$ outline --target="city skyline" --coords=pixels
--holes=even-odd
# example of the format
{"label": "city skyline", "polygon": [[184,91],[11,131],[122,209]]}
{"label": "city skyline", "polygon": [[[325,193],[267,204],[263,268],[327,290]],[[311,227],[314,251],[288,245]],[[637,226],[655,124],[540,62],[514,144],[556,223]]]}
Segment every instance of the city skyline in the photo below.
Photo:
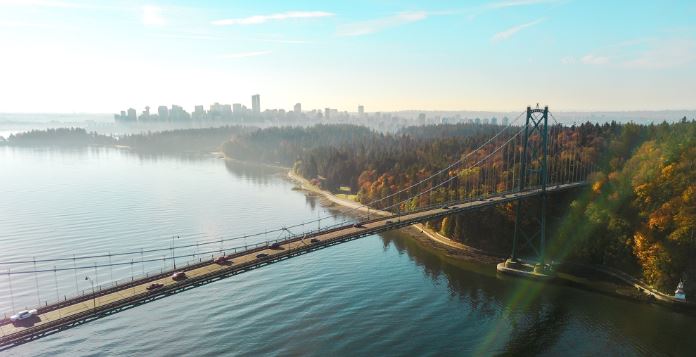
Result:
{"label": "city skyline", "polygon": [[250,93],[264,93],[264,107],[292,109],[298,101],[308,108],[336,108],[353,111],[359,104],[376,111],[425,110],[473,110],[508,111],[540,101],[565,111],[694,110],[692,82],[696,81],[696,27],[689,20],[696,12],[696,4],[687,1],[651,2],[615,2],[556,0],[507,0],[460,3],[449,1],[427,4],[404,1],[374,3],[361,1],[349,4],[302,1],[289,4],[275,0],[253,5],[179,1],[117,2],[0,0],[0,45],[5,50],[0,62],[2,112],[108,113],[129,107],[143,108],[150,103],[176,103],[189,109],[202,103],[244,102]]}
{"label": "city skyline", "polygon": [[[261,94],[251,95],[251,108],[242,103],[235,103],[229,104],[216,102],[208,105],[208,110],[205,109],[205,105],[198,104],[194,106],[192,112],[188,113],[185,108],[176,104],[171,104],[171,108],[167,105],[159,105],[157,108],[157,113],[150,113],[151,105],[145,105],[140,115],[136,108],[131,107],[114,114],[114,119],[132,121],[141,120],[141,116],[146,120],[152,115],[158,118],[165,120],[169,119],[172,111],[178,112],[182,119],[187,115],[192,119],[201,119],[211,113],[223,116],[240,115],[258,115],[270,112],[275,112],[301,114],[307,112],[322,112],[322,109],[310,109],[303,112],[301,102],[295,103],[292,108],[288,109],[282,108],[261,108]],[[358,105],[355,111],[344,110],[340,110],[336,108],[323,108],[324,112],[330,111],[352,113],[357,113],[360,117],[366,113],[364,105]]]}

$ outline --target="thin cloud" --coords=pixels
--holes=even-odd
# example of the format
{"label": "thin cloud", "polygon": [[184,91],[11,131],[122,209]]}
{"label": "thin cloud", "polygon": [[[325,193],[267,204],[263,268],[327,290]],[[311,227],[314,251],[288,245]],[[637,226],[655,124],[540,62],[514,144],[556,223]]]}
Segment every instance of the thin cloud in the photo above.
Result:
{"label": "thin cloud", "polygon": [[85,4],[78,3],[72,2],[56,1],[48,0],[0,0],[0,6],[21,6],[40,7],[63,8],[78,8],[85,7]]}
{"label": "thin cloud", "polygon": [[559,3],[562,0],[506,0],[508,1],[503,1],[491,3],[486,6],[491,9],[499,9],[513,7],[534,5],[541,4]]}
{"label": "thin cloud", "polygon": [[639,54],[636,58],[625,61],[623,65],[628,68],[641,69],[662,69],[682,66],[696,61],[696,41],[689,39],[671,39],[673,40],[662,41],[651,48]]}
{"label": "thin cloud", "polygon": [[221,26],[238,25],[251,25],[262,24],[271,21],[278,21],[290,19],[296,19],[319,18],[335,16],[335,14],[329,12],[319,11],[290,11],[288,12],[271,14],[269,15],[258,15],[242,18],[237,18],[218,20],[212,22],[213,25]]}
{"label": "thin cloud", "polygon": [[17,21],[0,21],[0,27],[11,28],[50,28],[54,26],[50,25],[42,23],[36,23]]}
{"label": "thin cloud", "polygon": [[492,37],[492,41],[495,42],[506,40],[513,36],[519,32],[525,29],[536,25],[542,22],[545,19],[539,19],[534,21],[527,23],[515,26],[501,32],[497,33]]}
{"label": "thin cloud", "polygon": [[419,21],[426,19],[429,16],[427,12],[422,11],[420,12],[402,12],[392,16],[366,21],[344,25],[338,29],[338,36],[360,36],[374,33],[388,28]]}
{"label": "thin cloud", "polygon": [[218,56],[219,58],[226,59],[235,59],[240,58],[253,57],[271,54],[273,52],[271,51],[255,51],[253,52],[247,52],[233,53],[225,54]]}
{"label": "thin cloud", "polygon": [[504,1],[492,2],[471,8],[469,10],[469,19],[472,20],[478,16],[488,12],[502,10],[510,8],[526,6],[538,5],[547,4],[554,4],[567,2],[569,0],[506,0]]}
{"label": "thin cloud", "polygon": [[605,56],[601,56],[590,54],[583,56],[580,60],[580,62],[584,64],[595,65],[603,65],[611,63],[609,57]]}
{"label": "thin cloud", "polygon": [[616,44],[604,46],[592,53],[587,54],[579,58],[567,57],[561,59],[562,64],[574,64],[579,63],[584,65],[599,66],[611,65],[618,68],[635,69],[664,69],[684,66],[696,62],[696,39],[661,39],[657,38],[649,39],[645,38],[626,41]]}
{"label": "thin cloud", "polygon": [[163,16],[162,8],[155,6],[147,5],[142,7],[142,21],[145,26],[162,26],[166,24],[166,22]]}
{"label": "thin cloud", "polygon": [[160,38],[176,39],[193,40],[218,40],[223,39],[220,37],[201,34],[156,34],[151,37]]}
{"label": "thin cloud", "polygon": [[567,65],[574,64],[578,61],[574,58],[576,57],[569,56],[568,56],[561,58],[561,63]]}
{"label": "thin cloud", "polygon": [[255,41],[268,42],[273,43],[292,44],[306,44],[310,43],[309,41],[301,40],[293,40],[273,39],[255,39]]}

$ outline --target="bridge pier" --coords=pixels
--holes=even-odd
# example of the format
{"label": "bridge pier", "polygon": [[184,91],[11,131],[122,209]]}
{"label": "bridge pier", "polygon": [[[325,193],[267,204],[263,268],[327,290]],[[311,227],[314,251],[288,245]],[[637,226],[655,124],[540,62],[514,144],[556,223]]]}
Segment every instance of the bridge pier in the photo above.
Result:
{"label": "bridge pier", "polygon": [[[518,189],[520,193],[528,188],[528,181],[530,173],[538,175],[538,181],[541,187],[541,207],[538,220],[538,231],[528,236],[522,229],[521,218],[523,213],[521,207],[521,199],[517,200],[516,204],[514,234],[511,255],[507,260],[497,265],[498,272],[539,279],[547,279],[553,277],[551,266],[545,263],[546,225],[547,193],[546,187],[548,180],[547,160],[548,154],[548,105],[541,110],[538,106],[534,109],[527,107],[526,119],[522,144],[522,151],[520,163],[520,176]],[[535,262],[522,260],[518,257],[519,241],[522,237],[526,238],[523,248],[530,246],[537,254]]]}

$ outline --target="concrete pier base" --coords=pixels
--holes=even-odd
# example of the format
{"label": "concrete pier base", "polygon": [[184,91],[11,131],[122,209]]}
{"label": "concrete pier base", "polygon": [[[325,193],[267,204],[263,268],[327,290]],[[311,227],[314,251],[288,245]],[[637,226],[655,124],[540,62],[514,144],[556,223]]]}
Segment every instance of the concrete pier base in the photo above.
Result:
{"label": "concrete pier base", "polygon": [[555,275],[551,267],[547,264],[530,263],[515,259],[516,260],[507,259],[506,261],[502,262],[497,265],[497,271],[501,273],[523,277],[539,280],[547,280],[553,278]]}

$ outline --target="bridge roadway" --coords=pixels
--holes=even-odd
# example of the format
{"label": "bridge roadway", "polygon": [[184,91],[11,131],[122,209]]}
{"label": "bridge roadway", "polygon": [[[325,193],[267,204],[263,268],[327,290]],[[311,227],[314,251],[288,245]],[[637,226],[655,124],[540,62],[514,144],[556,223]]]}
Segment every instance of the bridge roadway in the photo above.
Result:
{"label": "bridge roadway", "polygon": [[[185,272],[188,278],[178,282],[171,280],[172,271],[147,277],[114,287],[39,308],[35,318],[24,323],[12,324],[6,322],[0,325],[0,351],[8,348],[137,306],[253,269],[319,249],[374,234],[403,227],[456,213],[538,195],[542,192],[538,188],[515,193],[502,193],[478,200],[452,204],[446,210],[442,206],[406,214],[377,218],[364,222],[362,227],[356,227],[352,224],[315,232],[300,237],[296,236],[279,242],[280,249],[273,249],[267,245],[229,255],[230,261],[225,265],[217,264],[211,260],[188,266],[177,270]],[[547,192],[561,191],[585,185],[581,182],[548,187]],[[147,287],[153,283],[164,284],[162,288],[148,292]],[[260,254],[267,254],[267,257],[256,257]]]}

